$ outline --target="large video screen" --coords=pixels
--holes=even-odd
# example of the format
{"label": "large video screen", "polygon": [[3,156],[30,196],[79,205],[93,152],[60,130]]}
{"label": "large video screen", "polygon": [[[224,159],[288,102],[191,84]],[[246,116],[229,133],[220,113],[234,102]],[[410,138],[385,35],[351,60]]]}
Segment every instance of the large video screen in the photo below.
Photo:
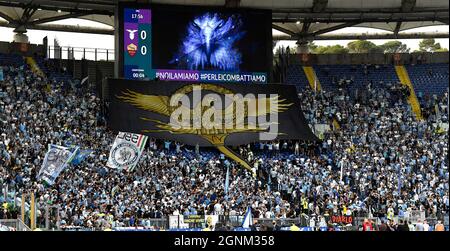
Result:
{"label": "large video screen", "polygon": [[169,81],[219,82],[267,83],[268,79],[268,74],[271,70],[272,57],[271,26],[271,11],[244,9],[224,9],[205,7],[162,5],[121,5],[120,11],[122,15],[119,20],[120,24],[119,32],[121,53],[119,57],[121,68],[121,76],[127,79],[157,79]]}

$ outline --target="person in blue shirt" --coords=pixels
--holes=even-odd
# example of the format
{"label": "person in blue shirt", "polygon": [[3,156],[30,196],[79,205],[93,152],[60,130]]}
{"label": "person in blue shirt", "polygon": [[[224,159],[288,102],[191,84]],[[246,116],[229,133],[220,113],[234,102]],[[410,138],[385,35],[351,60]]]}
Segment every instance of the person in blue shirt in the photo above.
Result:
{"label": "person in blue shirt", "polygon": [[171,141],[165,141],[164,144],[164,146],[166,150],[170,150]]}

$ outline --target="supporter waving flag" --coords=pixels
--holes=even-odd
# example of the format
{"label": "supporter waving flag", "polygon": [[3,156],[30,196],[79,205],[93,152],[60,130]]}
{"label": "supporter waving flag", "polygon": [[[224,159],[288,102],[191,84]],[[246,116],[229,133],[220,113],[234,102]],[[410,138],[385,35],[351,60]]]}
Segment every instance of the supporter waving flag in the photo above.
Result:
{"label": "supporter waving flag", "polygon": [[72,164],[74,165],[78,165],[92,153],[94,152],[94,151],[90,149],[85,149],[87,150],[78,150],[76,154],[71,163]]}
{"label": "supporter waving flag", "polygon": [[145,146],[148,137],[140,134],[128,133],[124,132],[120,132],[117,136],[111,149],[109,157],[107,162],[107,166],[111,168],[124,169],[128,171],[132,171],[138,162],[141,156]]}
{"label": "supporter waving flag", "polygon": [[56,179],[59,175],[66,167],[68,163],[70,163],[78,151],[78,147],[65,147],[57,145],[49,144],[48,146],[48,150],[45,156],[44,161],[40,170],[37,177],[38,179],[42,179],[44,181],[49,185],[53,185]]}

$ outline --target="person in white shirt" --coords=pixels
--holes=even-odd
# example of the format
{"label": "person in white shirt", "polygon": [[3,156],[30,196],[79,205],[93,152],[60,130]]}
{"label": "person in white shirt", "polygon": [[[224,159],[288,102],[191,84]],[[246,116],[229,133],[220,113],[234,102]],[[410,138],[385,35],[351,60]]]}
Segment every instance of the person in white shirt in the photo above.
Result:
{"label": "person in white shirt", "polygon": [[274,145],[274,149],[277,151],[281,150],[280,149],[279,144],[279,142],[276,142]]}
{"label": "person in white shirt", "polygon": [[295,153],[294,151],[295,155],[299,155],[299,144],[297,141],[295,144]]}
{"label": "person in white shirt", "polygon": [[352,215],[352,211],[349,207],[346,212],[346,216],[351,216]]}
{"label": "person in white shirt", "polygon": [[220,215],[222,210],[222,204],[221,206],[220,202],[217,202],[214,206],[214,214],[216,215]]}
{"label": "person in white shirt", "polygon": [[309,226],[314,229],[316,226],[315,218],[316,217],[312,216],[309,221]]}
{"label": "person in white shirt", "polygon": [[327,227],[327,224],[324,217],[320,217],[319,223],[319,227],[324,228],[322,227]]}
{"label": "person in white shirt", "polygon": [[430,227],[426,220],[424,220],[423,225],[423,231],[429,231]]}

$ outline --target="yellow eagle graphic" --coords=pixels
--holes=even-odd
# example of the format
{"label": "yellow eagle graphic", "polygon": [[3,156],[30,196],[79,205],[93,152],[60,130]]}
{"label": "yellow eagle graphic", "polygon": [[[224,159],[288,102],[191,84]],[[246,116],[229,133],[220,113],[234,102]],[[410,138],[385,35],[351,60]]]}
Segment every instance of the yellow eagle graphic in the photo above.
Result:
{"label": "yellow eagle graphic", "polygon": [[[168,123],[148,118],[140,118],[145,121],[153,122],[158,129],[156,130],[142,130],[143,133],[154,132],[168,132],[174,134],[191,134],[199,136],[205,139],[209,142],[221,152],[235,161],[247,169],[251,171],[250,165],[230,149],[224,145],[227,136],[234,133],[257,132],[265,132],[270,123],[253,124],[249,118],[284,112],[289,109],[292,103],[288,103],[278,95],[267,98],[258,98],[245,96],[239,101],[248,103],[252,103],[257,105],[248,105],[243,109],[238,109],[233,104],[229,105],[220,111],[225,118],[233,118],[230,120],[223,120],[220,126],[209,128],[192,128],[178,127],[176,128],[168,122]],[[223,95],[230,94],[234,94],[231,90],[212,84],[194,84],[192,85],[187,85],[177,90],[172,96],[148,95],[129,90],[123,91],[118,98],[140,109],[165,116],[169,118],[175,110],[186,112],[188,114],[193,115],[196,109],[202,114],[209,109],[215,112],[214,107],[203,106],[205,102],[208,104],[210,100],[205,100],[196,104],[194,109],[179,104],[175,106],[171,106],[170,102],[171,98],[178,98],[182,95],[190,94],[196,88]],[[239,127],[235,126],[238,121],[245,122]],[[190,122],[192,124],[195,118],[191,115]]]}

